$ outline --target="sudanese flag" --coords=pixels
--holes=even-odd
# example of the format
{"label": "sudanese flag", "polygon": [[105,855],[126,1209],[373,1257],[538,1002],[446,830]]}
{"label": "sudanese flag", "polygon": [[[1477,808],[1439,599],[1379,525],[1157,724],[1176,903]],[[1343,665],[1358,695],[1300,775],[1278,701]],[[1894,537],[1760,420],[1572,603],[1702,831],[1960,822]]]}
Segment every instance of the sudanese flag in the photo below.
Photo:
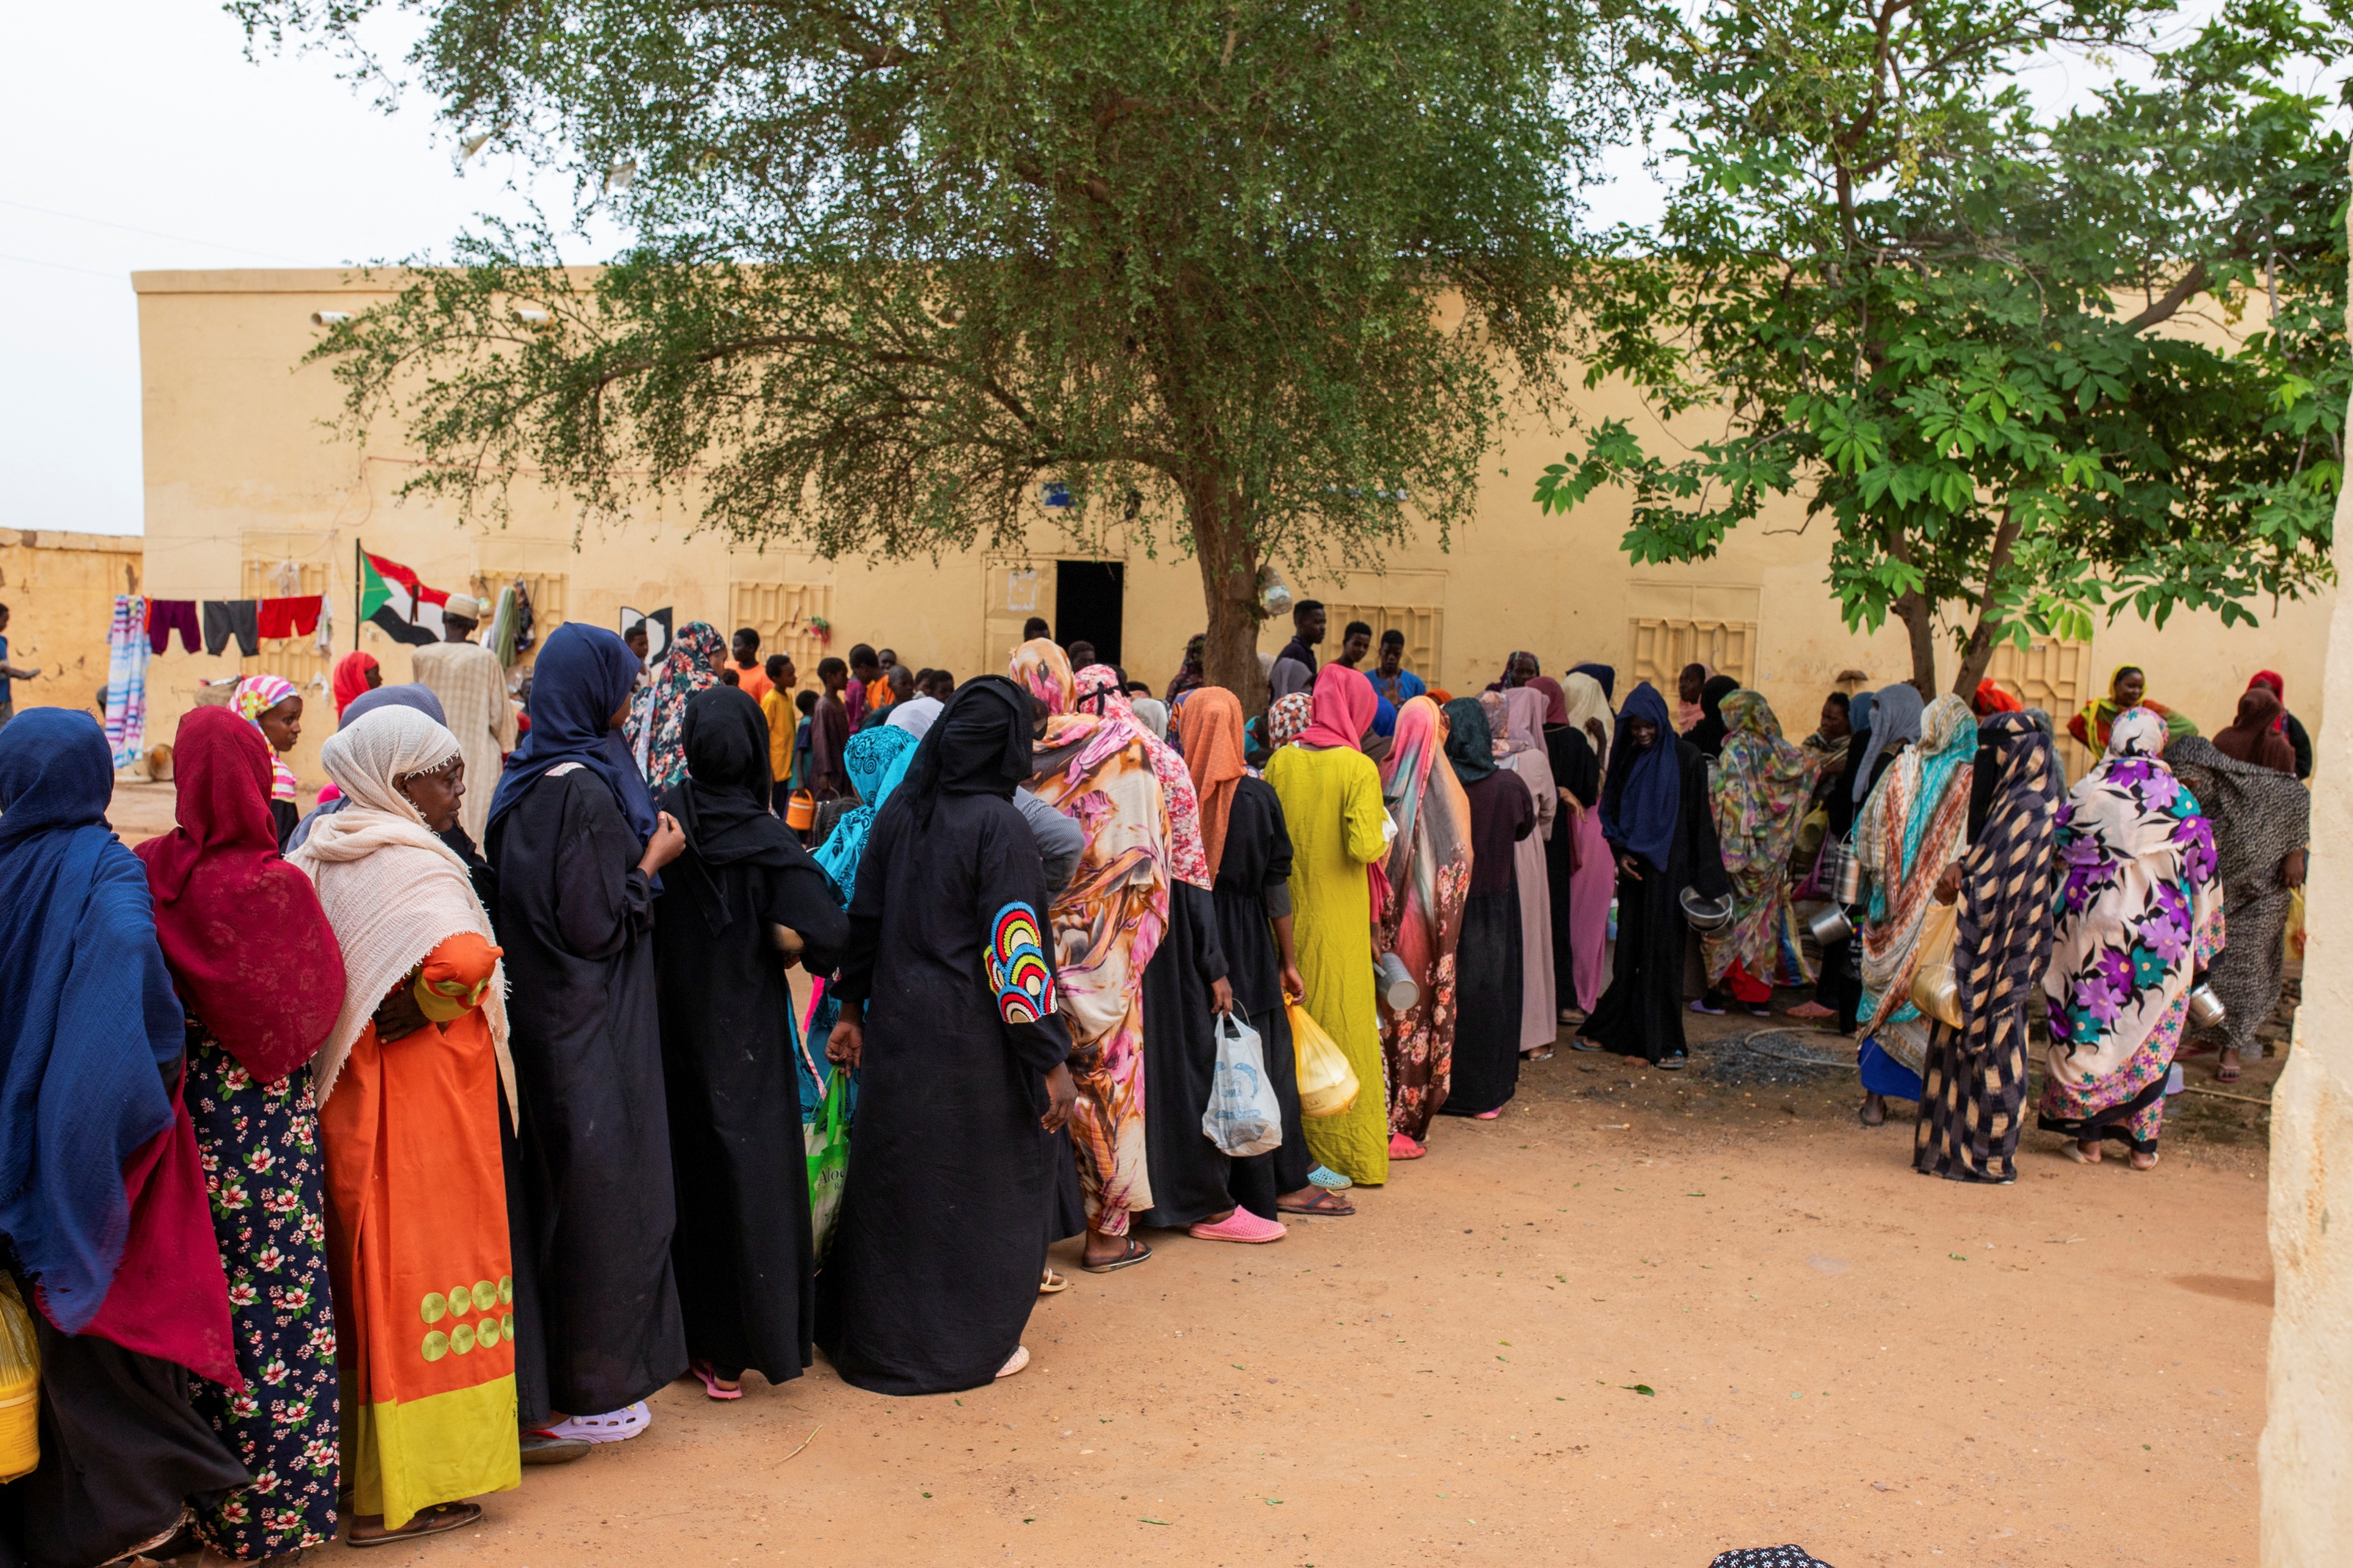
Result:
{"label": "sudanese flag", "polygon": [[412,570],[391,560],[362,552],[361,618],[375,625],[396,640],[413,647],[443,642],[443,607],[448,593],[423,585]]}

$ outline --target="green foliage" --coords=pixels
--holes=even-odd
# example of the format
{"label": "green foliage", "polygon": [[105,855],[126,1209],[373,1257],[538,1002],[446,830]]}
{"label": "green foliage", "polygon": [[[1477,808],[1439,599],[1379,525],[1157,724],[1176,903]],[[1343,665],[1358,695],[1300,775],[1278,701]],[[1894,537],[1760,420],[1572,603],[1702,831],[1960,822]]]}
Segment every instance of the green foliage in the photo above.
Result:
{"label": "green foliage", "polygon": [[[562,269],[552,229],[487,226],[458,243],[455,269],[414,273],[396,298],[324,341],[357,430],[391,408],[432,459],[409,488],[495,507],[510,475],[530,466],[596,510],[617,511],[649,490],[691,489],[704,520],[743,541],[794,539],[827,553],[926,552],[1021,537],[1041,479],[1063,480],[1093,527],[1118,518],[1151,545],[1169,518],[1211,583],[1212,667],[1247,658],[1260,562],[1271,555],[1359,563],[1419,519],[1442,534],[1467,514],[1504,405],[1504,376],[1542,405],[1560,384],[1578,188],[1630,109],[1611,21],[1578,0],[1104,0],[1014,6],[769,0],[423,0],[427,29],[405,68],[435,96],[447,128],[580,169],[579,198],[629,225],[636,242],[594,277]],[[258,47],[319,40],[370,72],[361,36],[375,0],[248,0],[234,5]],[[516,300],[550,313],[543,328],[516,321]]]}
{"label": "green foliage", "polygon": [[[1940,607],[1973,606],[1961,680],[1972,687],[1995,640],[2042,633],[2088,637],[2095,616],[2214,608],[2227,622],[2252,621],[2248,602],[2325,582],[2349,391],[2345,337],[2347,144],[2317,100],[2288,89],[2291,72],[2343,56],[2340,32],[2284,0],[2238,0],[2177,47],[2156,47],[2170,7],[2122,0],[1748,0],[1662,22],[1642,58],[1674,92],[1672,154],[1683,166],[1660,235],[1621,234],[1593,300],[1591,379],[1627,377],[1662,417],[1722,418],[1717,438],[1666,448],[1613,420],[1537,482],[1539,503],[1565,511],[1605,484],[1628,488],[1635,504],[1623,548],[1639,563],[1705,559],[1773,497],[1798,492],[1833,530],[1830,580],[1850,626],[1906,622],[1919,676],[1934,678],[1932,624]],[[2084,107],[2055,116],[2033,108],[2021,73],[2090,49],[2141,60]]]}

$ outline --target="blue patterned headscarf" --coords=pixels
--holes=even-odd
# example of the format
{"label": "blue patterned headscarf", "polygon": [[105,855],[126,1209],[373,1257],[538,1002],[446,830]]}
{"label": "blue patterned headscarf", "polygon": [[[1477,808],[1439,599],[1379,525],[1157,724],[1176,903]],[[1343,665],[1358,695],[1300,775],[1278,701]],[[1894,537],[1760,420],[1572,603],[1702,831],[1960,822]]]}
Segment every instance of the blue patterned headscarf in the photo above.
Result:
{"label": "blue patterned headscarf", "polygon": [[908,731],[887,724],[854,733],[844,750],[844,766],[863,805],[843,815],[815,856],[838,889],[845,906],[854,893],[857,868],[874,820],[882,804],[905,775],[919,740]]}

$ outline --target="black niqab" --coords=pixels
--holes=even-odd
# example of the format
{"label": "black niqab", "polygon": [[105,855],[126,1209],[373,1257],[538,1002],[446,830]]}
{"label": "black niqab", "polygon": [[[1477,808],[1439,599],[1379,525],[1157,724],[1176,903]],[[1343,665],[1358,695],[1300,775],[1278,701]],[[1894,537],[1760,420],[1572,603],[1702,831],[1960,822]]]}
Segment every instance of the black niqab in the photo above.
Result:
{"label": "black niqab", "polygon": [[769,808],[770,773],[768,727],[756,703],[739,688],[720,685],[693,694],[687,702],[681,731],[689,777],[664,795],[663,806],[676,817],[695,852],[692,872],[695,900],[714,934],[725,929],[732,915],[712,868],[743,863],[780,871],[814,864],[807,852]]}
{"label": "black niqab", "polygon": [[1028,695],[1007,677],[985,676],[967,681],[951,696],[923,741],[896,795],[906,796],[923,822],[930,823],[934,801],[942,795],[991,795],[1009,801],[1016,788],[1031,777],[1033,747]]}
{"label": "black niqab", "polygon": [[1719,675],[1709,679],[1703,688],[1701,699],[1703,717],[1683,738],[1711,759],[1719,756],[1728,731],[1722,714],[1722,704],[1725,698],[1740,689],[1738,681],[1730,676]]}

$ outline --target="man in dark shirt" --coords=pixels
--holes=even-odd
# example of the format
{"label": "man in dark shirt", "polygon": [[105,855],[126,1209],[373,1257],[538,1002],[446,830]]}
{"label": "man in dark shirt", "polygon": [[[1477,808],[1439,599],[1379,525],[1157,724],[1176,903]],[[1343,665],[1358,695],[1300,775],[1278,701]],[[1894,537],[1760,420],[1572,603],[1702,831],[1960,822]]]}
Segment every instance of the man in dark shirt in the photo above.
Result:
{"label": "man in dark shirt", "polygon": [[811,791],[819,801],[845,795],[849,787],[842,755],[851,731],[850,716],[842,696],[849,677],[849,667],[841,658],[829,656],[819,662],[817,673],[824,689],[811,716],[810,737]]}
{"label": "man in dark shirt", "polygon": [[1324,605],[1319,600],[1303,600],[1293,609],[1294,636],[1277,657],[1270,676],[1270,693],[1272,699],[1312,689],[1318,664],[1312,649],[1324,638],[1327,622]]}

